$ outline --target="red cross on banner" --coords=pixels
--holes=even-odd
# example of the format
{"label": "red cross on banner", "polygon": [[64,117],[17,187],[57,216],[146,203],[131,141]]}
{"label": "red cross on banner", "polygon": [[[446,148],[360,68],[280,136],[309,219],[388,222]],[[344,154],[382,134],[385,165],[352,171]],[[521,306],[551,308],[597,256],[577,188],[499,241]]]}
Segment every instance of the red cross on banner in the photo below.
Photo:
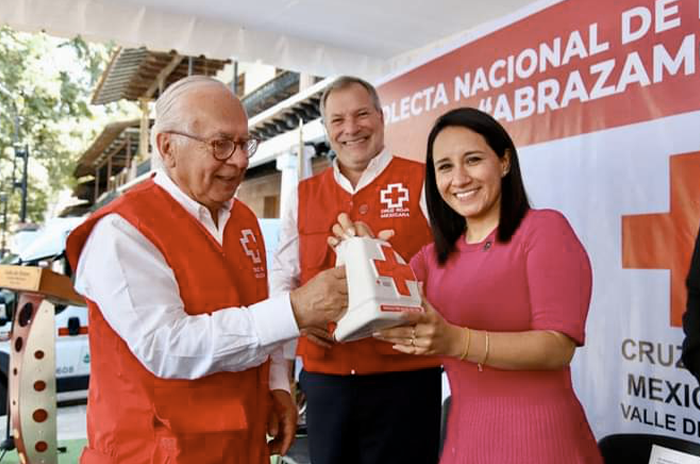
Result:
{"label": "red cross on banner", "polygon": [[384,254],[385,260],[373,260],[379,276],[390,277],[394,282],[400,295],[410,296],[410,291],[408,287],[407,282],[416,280],[413,272],[409,265],[398,262],[395,252],[390,246],[382,245],[381,248]]}
{"label": "red cross on banner", "polygon": [[623,268],[642,269],[670,269],[670,325],[679,328],[682,324],[682,317],[685,310],[687,295],[685,284],[692,252],[700,211],[700,152],[674,155],[670,157],[670,212],[622,216],[622,260]]}

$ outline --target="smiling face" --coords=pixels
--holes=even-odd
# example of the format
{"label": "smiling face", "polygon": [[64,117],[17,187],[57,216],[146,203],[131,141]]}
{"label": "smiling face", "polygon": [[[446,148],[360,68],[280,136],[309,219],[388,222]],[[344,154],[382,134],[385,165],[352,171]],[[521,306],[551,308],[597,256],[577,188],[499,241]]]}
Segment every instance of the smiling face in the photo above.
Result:
{"label": "smiling face", "polygon": [[[232,199],[243,178],[248,165],[248,158],[239,147],[227,161],[217,161],[212,154],[210,144],[179,135],[164,133],[160,133],[157,139],[164,163],[170,177],[188,196],[209,209],[214,219],[224,203]],[[187,91],[176,103],[181,125],[178,130],[206,140],[226,138],[236,141],[249,139],[247,117],[239,100],[224,86],[213,84],[201,84]]]}
{"label": "smiling face", "polygon": [[359,178],[371,160],[384,149],[384,124],[382,112],[374,106],[370,94],[362,85],[354,83],[346,87],[332,91],[328,96],[325,105],[325,124],[330,144],[337,155],[341,171],[352,181]]}
{"label": "smiling face", "polygon": [[437,187],[441,197],[454,211],[467,219],[470,227],[480,224],[497,226],[500,216],[501,192],[501,179],[509,171],[509,157],[507,153],[500,159],[481,135],[465,127],[447,126],[436,136],[433,146],[433,160]]}

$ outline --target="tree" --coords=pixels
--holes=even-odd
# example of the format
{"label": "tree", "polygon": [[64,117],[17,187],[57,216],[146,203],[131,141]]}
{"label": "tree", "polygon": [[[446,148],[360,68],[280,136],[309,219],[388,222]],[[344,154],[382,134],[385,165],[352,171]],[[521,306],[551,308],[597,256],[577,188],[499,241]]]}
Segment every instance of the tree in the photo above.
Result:
{"label": "tree", "polygon": [[[18,143],[29,148],[30,156],[27,209],[27,220],[37,222],[43,221],[47,204],[63,189],[72,189],[75,184],[72,174],[77,159],[107,122],[135,114],[136,108],[127,103],[113,104],[97,107],[89,104],[92,93],[115,47],[111,44],[89,44],[79,37],[69,40],[52,37],[42,33],[34,34],[17,32],[7,27],[0,27],[0,82],[10,95],[0,94],[0,165],[1,189],[9,198],[10,223],[15,223],[19,219],[20,191],[12,191],[12,179],[20,180],[22,159],[15,160],[13,146]],[[19,115],[19,134],[15,134],[15,112]]]}

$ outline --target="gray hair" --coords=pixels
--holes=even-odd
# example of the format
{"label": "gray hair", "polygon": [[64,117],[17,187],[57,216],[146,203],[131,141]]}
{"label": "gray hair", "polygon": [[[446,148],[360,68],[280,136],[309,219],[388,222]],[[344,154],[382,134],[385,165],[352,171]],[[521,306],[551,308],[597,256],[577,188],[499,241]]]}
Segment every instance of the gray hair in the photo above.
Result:
{"label": "gray hair", "polygon": [[231,91],[225,84],[215,78],[203,75],[192,75],[179,80],[170,85],[159,97],[156,101],[155,106],[155,118],[150,134],[150,140],[153,153],[159,155],[151,157],[152,168],[163,168],[162,155],[159,151],[157,144],[157,135],[164,132],[177,129],[182,127],[183,119],[181,112],[177,108],[176,102],[189,91],[197,87],[208,85],[217,85],[227,90]]}
{"label": "gray hair", "polygon": [[322,119],[325,123],[325,109],[327,100],[331,93],[335,91],[343,90],[353,85],[360,85],[367,91],[371,99],[373,105],[378,111],[382,111],[380,100],[376,88],[368,82],[358,77],[344,75],[339,77],[330,84],[324,91],[321,97],[320,104],[320,111]]}

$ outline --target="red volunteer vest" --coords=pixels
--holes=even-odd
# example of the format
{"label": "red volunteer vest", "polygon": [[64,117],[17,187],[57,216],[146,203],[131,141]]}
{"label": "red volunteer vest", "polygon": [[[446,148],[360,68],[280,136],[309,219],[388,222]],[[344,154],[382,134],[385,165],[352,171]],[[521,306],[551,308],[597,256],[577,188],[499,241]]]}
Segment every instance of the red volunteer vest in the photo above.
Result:
{"label": "red volunteer vest", "polygon": [[[424,164],[395,157],[382,173],[369,185],[352,195],[341,188],[335,181],[332,167],[317,175],[301,182],[298,187],[299,197],[298,221],[300,246],[300,281],[302,285],[323,270],[334,267],[336,258],[326,241],[340,212],[347,212],[353,221],[364,221],[375,232],[387,229],[394,229],[396,233],[391,242],[397,252],[407,261],[426,244],[432,241],[429,225],[421,212],[419,204],[425,169]],[[334,345],[331,349],[326,349],[301,336],[298,351],[303,358],[304,368],[311,372],[341,375],[407,371],[440,365],[438,359],[402,354],[392,349],[390,344],[370,339]]]}
{"label": "red volunteer vest", "polygon": [[[98,305],[88,300],[90,332],[91,374],[88,407],[88,445],[80,459],[83,464],[125,463],[246,464],[269,464],[265,437],[269,404],[268,364],[237,373],[223,372],[193,380],[163,379],[152,375],[137,359],[104,319]],[[94,214],[68,237],[67,256],[75,269],[82,249],[92,229],[99,219],[110,213],[117,213],[134,226],[160,250],[175,275],[186,312],[192,315],[210,313],[224,307],[246,306],[268,298],[264,244],[254,214],[240,201],[234,201],[231,219],[227,222],[222,247],[180,204],[150,179]]]}

